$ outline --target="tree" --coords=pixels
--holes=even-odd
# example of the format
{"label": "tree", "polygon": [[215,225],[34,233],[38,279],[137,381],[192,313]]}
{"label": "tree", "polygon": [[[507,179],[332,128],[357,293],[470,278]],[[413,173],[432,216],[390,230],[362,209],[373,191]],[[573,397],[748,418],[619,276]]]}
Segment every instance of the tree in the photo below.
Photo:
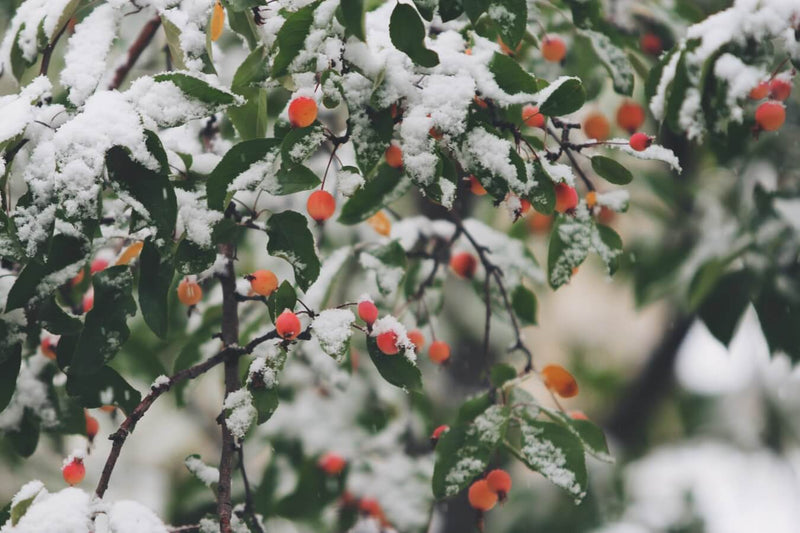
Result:
{"label": "tree", "polygon": [[[630,273],[639,302],[668,299],[679,324],[607,424],[619,438],[634,440],[664,385],[664,375],[693,317],[700,317],[719,340],[728,344],[745,309],[754,305],[771,349],[800,359],[797,221],[789,204],[798,194],[796,180],[780,180],[772,187],[740,177],[734,185],[702,195],[704,157],[735,167],[760,150],[791,161],[797,150],[771,131],[796,126],[790,98],[793,70],[800,60],[800,7],[784,1],[740,2],[715,14],[663,5],[628,19],[596,0],[546,2],[517,0],[380,2],[363,0],[103,2],[28,0],[3,4],[11,16],[0,49],[4,78],[14,78],[19,87],[0,99],[0,182],[2,186],[0,302],[0,425],[9,449],[24,458],[34,453],[41,435],[96,434],[93,409],[115,410],[119,424],[93,496],[103,500],[127,441],[152,405],[172,391],[183,406],[187,383],[221,366],[225,400],[218,406],[219,458],[187,456],[186,467],[211,489],[215,501],[184,530],[264,532],[266,520],[280,516],[325,531],[425,531],[443,510],[436,502],[468,495],[467,520],[482,530],[485,515],[512,490],[502,465],[518,463],[541,474],[579,504],[589,490],[586,457],[612,460],[602,430],[583,415],[563,409],[559,401],[579,392],[573,373],[535,358],[522,329],[537,323],[537,294],[561,288],[590,256],[598,256],[608,274]],[[86,490],[49,488],[35,480],[24,486],[0,516],[4,531],[125,530],[124,523],[166,532],[164,522],[140,504],[93,501]],[[301,434],[303,409],[314,412],[317,390],[358,389],[358,413],[329,412],[347,443],[327,432],[326,451]],[[650,187],[662,204],[650,214],[665,236],[625,248],[611,223],[630,207],[629,187]],[[247,478],[243,445],[248,441],[274,448],[260,479]],[[70,485],[81,483],[86,448],[66,458],[64,477]],[[546,263],[541,267],[528,244],[532,234],[548,234]],[[462,390],[435,373],[451,361]],[[434,386],[444,384],[455,391],[444,412]],[[615,102],[617,138],[605,114],[609,98]],[[397,478],[367,451],[392,458]],[[528,383],[540,380],[550,395],[531,395]],[[386,497],[394,482],[406,488],[403,498]],[[280,483],[289,472],[296,481],[288,491]],[[450,303],[468,285],[475,292]]]}

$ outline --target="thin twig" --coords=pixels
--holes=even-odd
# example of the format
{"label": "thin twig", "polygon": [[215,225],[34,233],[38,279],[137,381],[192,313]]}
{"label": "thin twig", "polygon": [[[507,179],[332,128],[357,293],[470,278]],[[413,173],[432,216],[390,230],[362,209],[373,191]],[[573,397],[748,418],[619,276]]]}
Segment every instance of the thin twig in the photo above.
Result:
{"label": "thin twig", "polygon": [[149,20],[142,29],[139,35],[129,48],[126,62],[117,69],[113,79],[108,88],[110,90],[114,90],[119,88],[131,70],[146,47],[148,46],[161,24],[161,17],[158,15]]}
{"label": "thin twig", "polygon": [[239,468],[241,473],[245,491],[245,499],[244,510],[252,519],[252,524],[256,529],[258,533],[264,533],[264,531],[256,516],[251,487],[247,475],[244,463],[243,446],[240,446],[238,450],[239,460]]}

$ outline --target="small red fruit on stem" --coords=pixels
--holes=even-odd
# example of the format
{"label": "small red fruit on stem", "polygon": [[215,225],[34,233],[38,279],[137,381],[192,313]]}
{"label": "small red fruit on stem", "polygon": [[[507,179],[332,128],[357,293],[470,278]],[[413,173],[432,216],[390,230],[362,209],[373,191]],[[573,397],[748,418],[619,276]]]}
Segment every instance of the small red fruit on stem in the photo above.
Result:
{"label": "small red fruit on stem", "polygon": [[586,117],[583,123],[583,128],[584,132],[588,138],[603,141],[609,138],[610,132],[610,126],[608,121],[604,115],[600,113],[592,113]]}
{"label": "small red fruit on stem", "polygon": [[316,102],[312,98],[300,96],[294,99],[289,105],[288,112],[289,121],[293,127],[304,128],[309,126],[316,120],[318,111]]}
{"label": "small red fruit on stem", "polygon": [[432,443],[435,445],[443,434],[451,428],[447,425],[441,425],[436,427],[432,433],[430,438]]}
{"label": "small red fruit on stem", "polygon": [[555,37],[546,36],[542,41],[541,52],[544,59],[550,62],[561,62],[564,58],[566,56],[567,50],[565,42],[559,37]]}
{"label": "small red fruit on stem", "polygon": [[202,298],[203,293],[201,287],[194,281],[184,278],[179,284],[177,291],[179,301],[185,305],[190,306],[196,305]]}
{"label": "small red fruit on stem", "polygon": [[540,113],[538,106],[529,105],[523,106],[522,115],[522,121],[528,126],[536,128],[545,128],[546,117]]}
{"label": "small red fruit on stem", "polygon": [[41,341],[40,348],[44,356],[52,360],[56,360],[56,353],[57,343],[50,337],[44,337]]}
{"label": "small red fruit on stem", "polygon": [[414,346],[416,352],[420,351],[424,348],[425,344],[425,338],[422,332],[418,330],[414,330],[408,333],[408,337],[411,342]]}
{"label": "small red fruit on stem", "polygon": [[97,434],[99,430],[99,424],[98,420],[89,414],[88,411],[84,410],[85,414],[86,428],[86,434],[91,442]]}
{"label": "small red fruit on stem", "polygon": [[372,301],[368,300],[362,300],[357,307],[357,311],[359,316],[369,327],[377,320],[378,314],[378,310],[376,306]]}
{"label": "small red fruit on stem", "polygon": [[72,486],[80,483],[85,478],[85,467],[81,458],[75,458],[73,459],[62,467],[62,474],[65,482]]}
{"label": "small red fruit on stem", "polygon": [[329,452],[325,454],[319,459],[318,464],[319,468],[323,470],[328,476],[338,476],[344,469],[347,463],[344,458],[337,454]]}
{"label": "small red fruit on stem", "polygon": [[278,288],[278,280],[276,275],[271,271],[262,269],[254,272],[245,278],[250,281],[251,288],[256,294],[267,297]]}
{"label": "small red fruit on stem", "polygon": [[555,189],[556,197],[555,210],[560,213],[565,213],[575,208],[578,204],[579,198],[576,189],[563,182],[556,184]]}
{"label": "small red fruit on stem", "polygon": [[399,348],[397,344],[398,338],[397,334],[393,331],[387,331],[377,335],[376,340],[377,345],[381,352],[387,355],[394,355],[399,352]]}
{"label": "small red fruit on stem", "polygon": [[479,196],[487,195],[487,191],[474,175],[469,175],[470,186],[470,190],[474,195]]}
{"label": "small red fruit on stem", "polygon": [[629,100],[622,103],[618,109],[616,118],[619,126],[625,130],[632,134],[637,131],[641,127],[645,120],[645,110],[637,103]]}
{"label": "small red fruit on stem", "polygon": [[770,98],[780,101],[784,101],[787,100],[791,93],[792,87],[791,83],[783,79],[775,78],[770,82],[769,86]]}
{"label": "small red fruit on stem", "polygon": [[546,387],[558,395],[564,398],[570,398],[578,395],[578,385],[572,374],[559,365],[551,364],[544,367],[541,372],[542,378]]}
{"label": "small red fruit on stem", "polygon": [[496,504],[498,500],[498,495],[493,491],[489,487],[487,480],[483,479],[474,482],[470,487],[468,491],[468,499],[470,504],[473,508],[483,512],[491,510]]}
{"label": "small red fruit on stem", "polygon": [[292,340],[296,338],[301,331],[301,324],[299,319],[296,314],[286,308],[278,317],[275,323],[277,333],[282,338],[288,340]]}
{"label": "small red fruit on stem", "polygon": [[446,342],[437,340],[432,343],[429,348],[428,353],[429,357],[434,363],[438,364],[442,364],[449,360],[450,356],[450,347]]}
{"label": "small red fruit on stem", "polygon": [[640,132],[632,135],[629,140],[629,144],[632,149],[640,152],[646,150],[652,143],[652,138],[644,133]]}
{"label": "small red fruit on stem", "polygon": [[784,105],[776,101],[768,101],[760,104],[755,113],[755,119],[759,127],[765,131],[776,131],[782,126],[785,120],[785,110]]}
{"label": "small red fruit on stem", "polygon": [[330,218],[334,214],[336,203],[334,197],[326,191],[322,190],[319,190],[312,193],[307,200],[307,211],[310,217],[319,223],[320,223]]}
{"label": "small red fruit on stem", "polygon": [[397,144],[392,144],[385,150],[385,158],[388,165],[394,168],[401,168],[403,165],[403,156],[401,148]]}
{"label": "small red fruit on stem", "polygon": [[463,252],[455,254],[451,257],[450,264],[451,269],[459,276],[465,279],[469,279],[473,278],[477,269],[477,260],[474,255],[467,252]]}
{"label": "small red fruit on stem", "polygon": [[751,90],[749,94],[749,98],[753,100],[760,100],[766,97],[769,93],[770,88],[770,84],[766,81],[758,84]]}
{"label": "small red fruit on stem", "polygon": [[653,33],[646,33],[640,37],[640,46],[643,52],[649,55],[657,56],[663,51],[663,44],[661,38],[657,35]]}
{"label": "small red fruit on stem", "polygon": [[489,489],[496,493],[501,501],[505,499],[511,488],[512,482],[510,475],[505,470],[499,469],[491,470],[486,478]]}

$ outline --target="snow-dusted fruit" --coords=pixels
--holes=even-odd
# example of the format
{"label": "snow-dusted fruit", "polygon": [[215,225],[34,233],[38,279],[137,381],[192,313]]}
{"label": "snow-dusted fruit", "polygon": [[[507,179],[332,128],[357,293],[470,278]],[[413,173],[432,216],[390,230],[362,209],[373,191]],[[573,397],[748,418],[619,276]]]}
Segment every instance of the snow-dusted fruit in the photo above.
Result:
{"label": "snow-dusted fruit", "polygon": [[592,113],[586,117],[583,123],[583,129],[585,134],[588,138],[603,141],[609,138],[610,132],[610,125],[606,117],[600,113]]}
{"label": "snow-dusted fruit", "polygon": [[481,479],[474,482],[470,487],[468,491],[468,499],[471,506],[475,509],[484,512],[491,510],[497,503],[498,499],[498,495],[490,489],[488,483],[485,479]]}
{"label": "snow-dusted fruit", "polygon": [[629,144],[632,149],[636,151],[643,151],[647,149],[652,143],[652,138],[646,134],[641,132],[639,132],[632,135],[629,140]]}
{"label": "snow-dusted fruit", "polygon": [[567,54],[567,48],[565,43],[561,38],[547,36],[542,41],[541,48],[541,52],[544,59],[551,62],[561,62]]}
{"label": "snow-dusted fruit", "polygon": [[663,51],[663,43],[660,37],[653,33],[644,33],[640,39],[640,46],[643,52],[649,55],[657,56]]}
{"label": "snow-dusted fruit", "polygon": [[456,254],[451,257],[450,264],[451,269],[459,276],[465,279],[471,279],[475,274],[477,267],[477,260],[474,255],[467,252],[462,252]]}
{"label": "snow-dusted fruit", "polygon": [[391,144],[385,151],[385,155],[386,163],[390,166],[394,168],[401,168],[403,165],[403,156],[401,148],[395,144]]}
{"label": "snow-dusted fruit", "polygon": [[49,359],[54,360],[56,359],[56,349],[57,345],[51,337],[44,337],[41,341],[40,345],[40,349],[43,355]]}
{"label": "snow-dusted fruit", "polygon": [[544,128],[546,120],[545,115],[541,114],[537,106],[527,105],[522,108],[522,119],[527,126],[538,128]]}
{"label": "snow-dusted fruit", "polygon": [[445,432],[451,428],[447,425],[440,425],[434,429],[430,437],[431,441],[435,444]]}
{"label": "snow-dusted fruit", "polygon": [[413,330],[408,333],[408,337],[411,342],[414,346],[416,352],[420,352],[424,348],[425,344],[425,338],[423,334],[420,330]]}
{"label": "snow-dusted fruit", "polygon": [[486,190],[480,182],[474,175],[469,175],[470,186],[470,190],[474,195],[478,196],[482,196],[487,194]]}
{"label": "snow-dusted fruit", "polygon": [[489,489],[496,493],[501,501],[505,499],[511,488],[512,482],[510,475],[504,469],[494,469],[488,473],[486,479]]}
{"label": "snow-dusted fruit", "polygon": [[391,233],[391,222],[387,215],[383,211],[379,211],[379,212],[372,216],[367,219],[367,223],[379,234],[383,236],[389,236]]}
{"label": "snow-dusted fruit", "polygon": [[87,412],[89,411],[85,411],[86,434],[89,440],[93,440],[97,434],[99,430],[99,421]]}
{"label": "snow-dusted fruit", "polygon": [[364,321],[367,325],[371,326],[377,319],[378,315],[378,310],[375,304],[371,301],[367,300],[364,300],[358,303],[357,309],[358,315],[360,319]]}
{"label": "snow-dusted fruit", "polygon": [[617,123],[621,128],[632,134],[638,130],[645,121],[645,112],[642,106],[635,102],[629,100],[622,103],[618,109],[616,117]]}
{"label": "snow-dusted fruit", "polygon": [[179,301],[185,305],[190,306],[196,305],[202,298],[202,289],[197,282],[188,279],[184,279],[178,284],[177,292]]}
{"label": "snow-dusted fruit", "polygon": [[768,96],[770,89],[770,83],[765,81],[761,82],[752,89],[749,94],[749,98],[753,100],[760,100]]}
{"label": "snow-dusted fruit", "polygon": [[544,367],[541,372],[542,378],[546,387],[558,395],[564,398],[570,398],[578,395],[578,385],[572,374],[559,365],[551,364]]}
{"label": "snow-dusted fruit", "polygon": [[343,457],[335,453],[329,452],[320,457],[318,464],[319,468],[325,472],[328,476],[337,476],[343,471],[347,463]]}
{"label": "snow-dusted fruit", "polygon": [[450,357],[450,347],[445,341],[436,341],[432,342],[428,350],[428,353],[430,360],[437,364],[442,364],[446,362]]}
{"label": "snow-dusted fruit", "polygon": [[776,100],[783,101],[787,100],[791,93],[792,87],[791,83],[783,79],[775,78],[770,82],[769,89],[770,97]]}
{"label": "snow-dusted fruit", "polygon": [[322,190],[319,190],[312,193],[307,200],[307,212],[311,218],[318,222],[323,222],[333,215],[336,205],[334,197],[326,191]]}
{"label": "snow-dusted fruit", "polygon": [[782,126],[785,120],[785,108],[780,102],[774,101],[768,101],[759,105],[755,113],[755,119],[758,125],[762,130],[769,131],[776,131]]}
{"label": "snow-dusted fruit", "polygon": [[62,467],[62,474],[65,482],[72,486],[80,483],[85,478],[85,467],[81,458],[75,458],[74,459]]}
{"label": "snow-dusted fruit", "polygon": [[288,110],[288,116],[290,124],[294,127],[303,128],[310,126],[316,120],[318,111],[316,102],[312,98],[301,96],[293,99],[290,104]]}
{"label": "snow-dusted fruit", "polygon": [[278,278],[271,270],[257,270],[245,278],[250,281],[252,291],[257,294],[266,297],[270,296],[272,292],[276,290],[278,286]]}
{"label": "snow-dusted fruit", "polygon": [[576,189],[563,182],[556,184],[555,189],[556,199],[555,206],[555,210],[560,213],[564,213],[573,209],[578,205],[578,195]]}
{"label": "snow-dusted fruit", "polygon": [[380,334],[376,337],[376,342],[378,347],[381,352],[387,355],[393,355],[399,353],[398,336],[394,331],[387,331]]}
{"label": "snow-dusted fruit", "polygon": [[210,26],[210,37],[212,41],[218,40],[222,33],[224,27],[225,15],[225,10],[221,3],[216,1],[213,8]]}
{"label": "snow-dusted fruit", "polygon": [[279,336],[284,339],[289,340],[295,339],[301,331],[301,324],[299,319],[296,314],[287,309],[282,312],[275,321],[276,330]]}

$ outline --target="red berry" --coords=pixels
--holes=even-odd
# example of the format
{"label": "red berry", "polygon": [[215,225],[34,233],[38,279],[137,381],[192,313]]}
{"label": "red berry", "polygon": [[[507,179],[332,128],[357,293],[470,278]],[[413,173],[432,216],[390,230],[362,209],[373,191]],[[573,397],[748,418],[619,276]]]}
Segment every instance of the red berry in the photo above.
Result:
{"label": "red berry", "polygon": [[792,87],[791,83],[783,79],[775,78],[770,82],[769,89],[770,93],[770,97],[776,100],[785,101],[789,97],[791,93]]}
{"label": "red berry", "polygon": [[278,280],[276,275],[270,270],[258,270],[246,277],[250,282],[252,291],[259,295],[267,297],[278,288]]}
{"label": "red berry", "polygon": [[93,260],[90,266],[90,270],[91,274],[93,274],[101,271],[108,267],[109,263],[107,260],[98,258]]}
{"label": "red berry", "polygon": [[541,52],[544,59],[551,62],[561,62],[564,58],[567,52],[566,44],[560,37],[545,37],[542,41]]}
{"label": "red berry", "polygon": [[403,165],[403,156],[401,148],[395,144],[391,144],[385,151],[385,158],[388,165],[394,168],[401,168]]}
{"label": "red berry", "polygon": [[408,337],[411,342],[414,346],[416,352],[420,351],[424,348],[425,344],[425,338],[422,332],[418,330],[414,330],[408,333]]}
{"label": "red berry", "polygon": [[506,496],[510,491],[512,484],[511,476],[504,470],[498,469],[493,470],[487,475],[486,480],[490,490],[498,494],[500,500],[504,500]]}
{"label": "red berry", "polygon": [[51,337],[44,337],[41,341],[40,348],[44,356],[52,360],[56,360],[56,349],[57,345]]}
{"label": "red berry", "polygon": [[317,119],[317,104],[312,98],[306,97],[297,97],[290,103],[288,111],[289,120],[292,126],[302,128],[309,126]]}
{"label": "red berry", "polygon": [[483,512],[491,510],[496,504],[498,500],[498,495],[490,489],[486,480],[484,479],[473,482],[468,491],[468,499],[470,504],[473,508]]}
{"label": "red berry", "polygon": [[578,195],[576,189],[563,182],[556,184],[555,189],[556,197],[555,210],[560,213],[564,213],[573,209],[578,205]]}
{"label": "red berry", "polygon": [[486,190],[480,182],[474,175],[469,175],[470,185],[470,190],[474,195],[478,196],[482,196],[487,194]]}
{"label": "red berry", "polygon": [[336,203],[334,197],[326,191],[323,190],[319,190],[312,193],[307,200],[307,212],[311,218],[318,222],[323,222],[332,216],[335,210]]}
{"label": "red berry", "polygon": [[436,340],[429,346],[428,354],[431,360],[432,361],[437,364],[442,364],[447,361],[450,357],[450,349],[449,345],[445,342]]}
{"label": "red berry", "polygon": [[523,198],[521,199],[520,200],[520,208],[521,214],[525,214],[530,210],[532,206],[530,202]]}
{"label": "red berry", "polygon": [[278,317],[275,323],[277,333],[281,337],[287,340],[292,340],[296,338],[301,331],[301,324],[299,319],[296,314],[287,309],[282,312]]}
{"label": "red berry", "polygon": [[785,120],[785,110],[784,105],[776,101],[768,101],[759,105],[755,113],[755,119],[760,128],[766,131],[776,131],[782,126]]}
{"label": "red berry", "polygon": [[90,441],[95,437],[99,430],[99,422],[85,410],[86,432],[87,436]]}
{"label": "red berry", "polygon": [[177,291],[179,301],[185,305],[190,306],[196,305],[202,298],[203,293],[201,288],[195,281],[191,281],[187,279],[183,279],[179,284]]}
{"label": "red berry", "polygon": [[523,122],[528,126],[536,128],[545,128],[546,119],[544,115],[539,112],[539,108],[537,106],[529,105],[523,106],[522,115]]}
{"label": "red berry", "polygon": [[451,428],[447,425],[441,425],[436,428],[435,428],[430,437],[434,444],[438,441],[442,434],[449,430]]}
{"label": "red berry", "polygon": [[344,458],[337,454],[329,452],[323,455],[318,461],[318,465],[328,476],[337,476],[343,471],[347,463]]}
{"label": "red berry", "polygon": [[85,478],[85,468],[82,459],[76,458],[62,467],[62,474],[64,479],[69,485],[73,486],[80,483]]}
{"label": "red berry", "polygon": [[357,309],[359,317],[367,324],[370,326],[374,323],[378,316],[378,309],[372,301],[364,300],[359,303]]}
{"label": "red berry", "polygon": [[769,93],[770,88],[770,84],[766,81],[760,83],[752,89],[749,94],[749,98],[755,100],[760,100],[766,97]]}
{"label": "red berry", "polygon": [[631,101],[624,101],[618,109],[616,118],[619,126],[625,130],[632,134],[638,130],[645,121],[645,111],[638,103]]}
{"label": "red berry", "polygon": [[399,353],[399,348],[397,344],[398,338],[397,334],[393,331],[387,331],[380,334],[376,337],[376,343],[381,352],[387,355],[393,355]]}
{"label": "red berry", "polygon": [[451,257],[450,264],[451,269],[459,276],[465,279],[470,279],[474,276],[477,269],[477,260],[474,255],[467,252],[463,252],[455,254]]}
{"label": "red berry", "polygon": [[84,295],[82,299],[82,305],[84,313],[88,313],[93,307],[94,299],[93,290],[88,290]]}
{"label": "red berry", "polygon": [[636,151],[643,151],[647,149],[652,143],[652,138],[644,133],[640,132],[632,135],[629,140],[629,144],[632,149]]}
{"label": "red berry", "polygon": [[565,369],[559,365],[551,364],[544,367],[541,372],[542,378],[546,387],[554,392],[558,395],[564,398],[575,397],[578,393],[578,385],[574,377]]}
{"label": "red berry", "polygon": [[640,45],[643,52],[653,56],[657,56],[663,51],[663,44],[661,39],[658,35],[651,33],[646,33],[640,37]]}

